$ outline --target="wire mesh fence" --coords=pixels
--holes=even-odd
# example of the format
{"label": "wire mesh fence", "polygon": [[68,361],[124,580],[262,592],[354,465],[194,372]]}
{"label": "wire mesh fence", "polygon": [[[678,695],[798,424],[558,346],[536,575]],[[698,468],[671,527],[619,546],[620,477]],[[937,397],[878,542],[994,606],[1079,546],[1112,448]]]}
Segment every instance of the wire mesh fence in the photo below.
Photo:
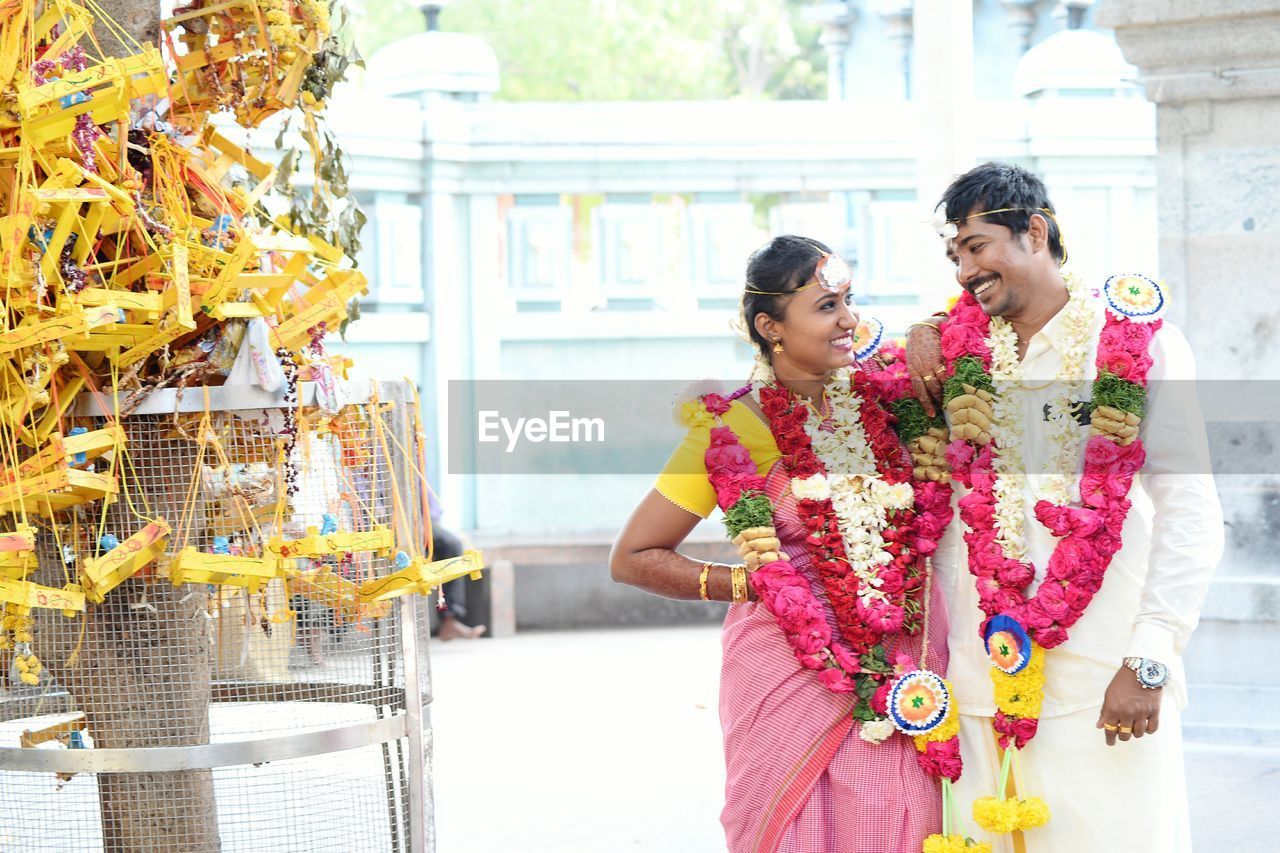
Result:
{"label": "wire mesh fence", "polygon": [[[145,575],[129,579],[77,619],[39,610],[31,644],[44,666],[39,685],[21,684],[8,657],[0,684],[0,851],[403,851],[431,849],[429,732],[422,733],[421,710],[430,697],[427,640],[430,602],[417,595],[363,604],[355,593],[361,583],[393,573],[397,549],[422,538],[421,479],[407,387],[380,388],[382,398],[350,403],[331,414],[311,406],[137,414],[123,420],[128,453],[102,463],[131,468],[115,501],[101,517],[86,513],[43,524],[35,582],[63,584],[77,558],[101,550],[104,536],[123,542],[148,518],[163,517],[172,528],[166,552]],[[253,560],[273,552],[283,549],[285,575],[260,584],[249,578],[175,584],[168,579],[178,554],[233,554]],[[322,553],[295,545],[321,534],[378,534],[395,547]]]}

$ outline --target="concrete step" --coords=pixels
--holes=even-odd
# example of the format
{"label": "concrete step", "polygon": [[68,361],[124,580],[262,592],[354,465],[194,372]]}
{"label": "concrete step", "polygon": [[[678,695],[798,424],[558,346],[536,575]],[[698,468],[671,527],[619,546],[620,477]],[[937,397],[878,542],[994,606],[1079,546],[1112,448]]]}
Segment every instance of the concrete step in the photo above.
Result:
{"label": "concrete step", "polygon": [[1280,659],[1280,625],[1273,621],[1240,621],[1205,618],[1192,635],[1184,656],[1188,683],[1251,685],[1280,688],[1280,667],[1275,665]]}
{"label": "concrete step", "polygon": [[1183,722],[1183,737],[1186,742],[1218,746],[1232,746],[1280,749],[1280,728],[1272,726],[1224,726],[1217,724],[1202,725]]}
{"label": "concrete step", "polygon": [[1202,613],[1202,619],[1209,620],[1268,622],[1273,623],[1280,622],[1280,577],[1256,574],[1218,574],[1214,579],[1207,594]]}
{"label": "concrete step", "polygon": [[1230,684],[1198,684],[1193,682],[1189,686],[1189,705],[1183,716],[1183,733],[1186,740],[1214,744],[1265,747],[1280,747],[1280,714],[1275,713],[1280,707],[1280,687],[1270,686]]}

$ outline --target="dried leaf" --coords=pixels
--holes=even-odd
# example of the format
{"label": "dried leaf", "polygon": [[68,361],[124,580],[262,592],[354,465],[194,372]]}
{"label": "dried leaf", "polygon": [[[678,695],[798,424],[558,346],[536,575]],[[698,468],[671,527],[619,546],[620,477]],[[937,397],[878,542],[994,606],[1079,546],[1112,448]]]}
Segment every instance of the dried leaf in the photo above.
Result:
{"label": "dried leaf", "polygon": [[346,331],[350,324],[360,319],[361,317],[360,303],[358,298],[352,298],[348,304],[348,315],[341,323],[339,329],[340,336],[345,340]]}

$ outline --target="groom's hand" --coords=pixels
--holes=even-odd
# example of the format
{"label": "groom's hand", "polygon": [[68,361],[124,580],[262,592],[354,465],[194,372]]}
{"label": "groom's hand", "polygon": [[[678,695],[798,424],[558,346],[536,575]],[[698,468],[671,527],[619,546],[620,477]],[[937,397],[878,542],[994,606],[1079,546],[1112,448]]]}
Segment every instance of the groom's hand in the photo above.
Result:
{"label": "groom's hand", "polygon": [[1138,738],[1157,732],[1163,688],[1147,689],[1142,687],[1132,670],[1122,665],[1106,690],[1104,701],[1096,727],[1104,730],[1107,746],[1114,745],[1117,739],[1127,741],[1132,737]]}
{"label": "groom's hand", "polygon": [[942,378],[945,373],[945,365],[940,346],[940,335],[937,326],[943,318],[935,316],[908,329],[906,336],[907,366],[911,379],[913,391],[928,416],[934,417],[942,403]]}

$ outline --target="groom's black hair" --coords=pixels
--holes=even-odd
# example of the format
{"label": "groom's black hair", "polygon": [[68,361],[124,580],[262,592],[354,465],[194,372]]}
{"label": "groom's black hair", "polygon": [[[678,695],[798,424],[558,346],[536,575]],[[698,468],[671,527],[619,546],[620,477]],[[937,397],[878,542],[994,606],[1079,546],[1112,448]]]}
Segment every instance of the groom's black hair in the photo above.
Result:
{"label": "groom's black hair", "polygon": [[1010,229],[1014,235],[1027,233],[1032,214],[1042,213],[1048,225],[1048,243],[1051,254],[1060,264],[1065,256],[1059,228],[1055,218],[1056,212],[1048,197],[1044,183],[1031,172],[1019,166],[1001,162],[986,162],[954,180],[944,193],[940,204],[945,206],[945,218],[949,221],[962,222],[969,214],[1010,208],[1014,209],[981,217],[984,221],[996,223]]}

